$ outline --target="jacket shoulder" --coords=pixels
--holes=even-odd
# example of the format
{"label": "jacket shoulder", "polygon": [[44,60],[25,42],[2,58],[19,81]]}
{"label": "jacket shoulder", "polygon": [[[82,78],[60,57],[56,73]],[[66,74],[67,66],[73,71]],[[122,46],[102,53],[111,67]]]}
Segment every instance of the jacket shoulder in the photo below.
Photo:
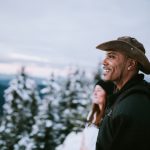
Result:
{"label": "jacket shoulder", "polygon": [[143,93],[145,92],[135,92],[127,96],[117,104],[113,111],[113,117],[120,116],[126,116],[130,118],[139,119],[139,118],[144,119],[142,118],[148,117],[149,119],[150,109],[150,97],[149,97],[145,94]]}

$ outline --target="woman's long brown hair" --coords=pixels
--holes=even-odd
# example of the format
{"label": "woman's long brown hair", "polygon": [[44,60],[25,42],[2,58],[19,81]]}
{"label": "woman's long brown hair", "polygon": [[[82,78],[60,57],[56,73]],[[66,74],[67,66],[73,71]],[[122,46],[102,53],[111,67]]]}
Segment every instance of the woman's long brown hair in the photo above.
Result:
{"label": "woman's long brown hair", "polygon": [[104,115],[104,109],[105,109],[104,107],[101,111],[98,104],[92,104],[92,108],[89,115],[87,119],[87,122],[90,123],[88,124],[93,123],[98,126],[100,123]]}

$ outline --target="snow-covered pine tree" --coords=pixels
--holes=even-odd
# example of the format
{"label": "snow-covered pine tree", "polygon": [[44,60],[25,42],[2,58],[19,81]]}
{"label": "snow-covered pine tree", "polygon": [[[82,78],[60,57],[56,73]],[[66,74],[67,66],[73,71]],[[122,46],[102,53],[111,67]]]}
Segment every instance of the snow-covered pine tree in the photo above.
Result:
{"label": "snow-covered pine tree", "polygon": [[39,106],[39,110],[38,114],[35,118],[36,121],[32,129],[32,131],[31,135],[34,140],[35,149],[38,150],[54,150],[57,144],[56,145],[55,128],[54,129],[55,124],[55,120],[58,118],[57,113],[56,106],[58,102],[57,101],[57,95],[59,91],[60,88],[58,83],[56,79],[55,78],[54,74],[51,74],[50,78],[44,82],[45,88],[44,87],[41,91],[43,95],[43,98],[40,105]]}
{"label": "snow-covered pine tree", "polygon": [[3,150],[21,150],[25,149],[24,145],[19,145],[19,141],[22,140],[23,142],[23,138],[28,136],[31,131],[32,128],[31,128],[34,123],[34,116],[37,114],[38,110],[38,106],[39,98],[38,93],[36,90],[36,85],[34,81],[27,76],[24,70],[24,68],[23,67],[21,71],[17,76],[17,77],[10,82],[10,86],[5,91],[5,96],[4,94],[5,99],[5,103],[3,107],[3,116],[0,127],[0,149]]}
{"label": "snow-covered pine tree", "polygon": [[62,88],[60,93],[61,95],[60,96],[61,98],[59,102],[59,114],[60,118],[58,123],[57,126],[59,126],[58,129],[58,136],[57,140],[60,142],[59,144],[63,142],[65,138],[70,132],[75,131],[77,132],[81,130],[84,126],[84,125],[89,109],[88,107],[91,99],[92,86],[91,82],[93,82],[87,77],[85,72],[80,70],[76,69],[73,73],[69,74],[68,77],[64,83],[63,82]]}
{"label": "snow-covered pine tree", "polygon": [[94,77],[94,81],[95,83],[101,79],[102,71],[102,66],[100,61],[99,63],[96,70],[95,71],[93,75]]}

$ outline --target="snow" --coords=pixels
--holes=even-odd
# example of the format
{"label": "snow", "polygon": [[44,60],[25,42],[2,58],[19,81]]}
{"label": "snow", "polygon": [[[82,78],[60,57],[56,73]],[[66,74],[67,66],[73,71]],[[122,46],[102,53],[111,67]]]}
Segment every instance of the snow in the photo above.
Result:
{"label": "snow", "polygon": [[26,150],[33,150],[34,144],[35,143],[31,140],[33,139],[31,139],[27,136],[25,136],[22,138],[21,139],[18,143],[14,145],[14,150],[20,150],[20,147],[26,147]]}
{"label": "snow", "polygon": [[46,121],[46,127],[51,127],[53,123],[51,122],[53,121],[47,120]]}
{"label": "snow", "polygon": [[57,147],[56,150],[95,150],[96,148],[96,142],[98,134],[98,128],[96,126],[92,125],[90,125],[83,129],[83,131],[81,132],[75,133],[77,132],[71,132],[66,138],[63,144]]}
{"label": "snow", "polygon": [[[62,150],[79,150],[81,144],[82,132],[79,132],[84,127],[81,127],[85,118],[87,111],[86,107],[89,103],[91,90],[90,91],[91,83],[86,76],[83,76],[82,72],[77,71],[64,78],[56,78],[52,74],[49,79],[44,81],[44,87],[41,94],[43,94],[41,100],[38,95],[40,91],[36,91],[36,86],[35,82],[31,80],[28,76],[22,73],[10,82],[10,86],[5,92],[5,96],[4,113],[4,117],[2,123],[0,127],[0,142],[3,145],[0,145],[0,149],[3,149],[8,146],[10,140],[12,140],[14,150],[26,149],[25,150],[39,149],[48,145],[49,148],[52,149],[61,144],[63,144],[57,149]],[[79,133],[74,132],[70,133],[72,131],[77,131]],[[69,145],[72,145],[71,149]],[[78,143],[74,145],[73,143]]]}
{"label": "snow", "polygon": [[84,133],[80,132],[79,133],[73,132],[71,132],[67,137],[62,145],[59,146],[55,149],[58,150],[80,150],[81,146],[82,142],[81,144],[82,141],[81,138],[82,140],[82,134]]}

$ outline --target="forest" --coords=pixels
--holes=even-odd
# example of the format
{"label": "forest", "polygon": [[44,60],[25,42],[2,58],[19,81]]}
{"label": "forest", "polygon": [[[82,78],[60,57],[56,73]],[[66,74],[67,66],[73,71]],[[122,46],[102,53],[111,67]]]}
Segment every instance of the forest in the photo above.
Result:
{"label": "forest", "polygon": [[49,78],[42,81],[42,87],[40,91],[35,80],[25,73],[23,68],[22,71],[13,78],[9,83],[8,87],[4,92],[4,97],[5,101],[3,105],[3,114],[0,119],[0,149],[3,150],[55,150],[57,146],[63,143],[65,139],[70,132],[80,132],[84,127],[86,120],[87,115],[90,108],[91,99],[91,95],[94,83],[96,79],[96,74],[93,78],[88,76],[85,71],[77,69],[71,72],[65,77],[57,76],[52,73]]}

